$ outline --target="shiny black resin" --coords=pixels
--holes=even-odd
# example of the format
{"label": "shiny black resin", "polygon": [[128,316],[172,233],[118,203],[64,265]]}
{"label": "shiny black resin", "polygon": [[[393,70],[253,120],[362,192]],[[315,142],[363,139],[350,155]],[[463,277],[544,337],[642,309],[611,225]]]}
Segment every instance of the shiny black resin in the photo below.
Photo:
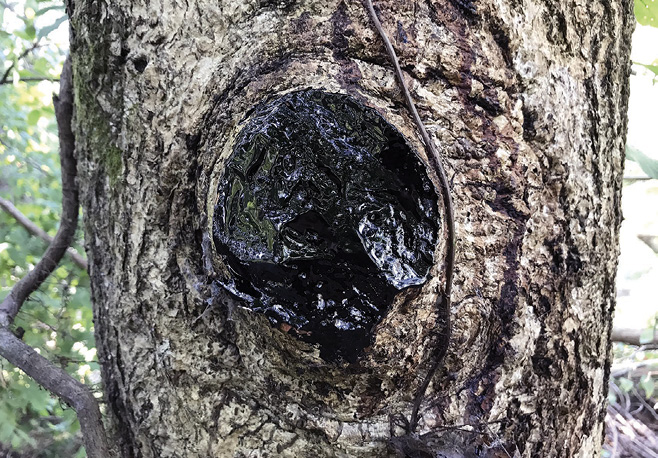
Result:
{"label": "shiny black resin", "polygon": [[258,105],[240,134],[220,183],[213,227],[216,246],[231,271],[228,288],[246,301],[246,306],[267,316],[270,320],[305,341],[319,344],[322,358],[329,361],[342,360],[353,362],[370,342],[371,330],[381,319],[397,293],[406,288],[424,283],[431,266],[439,228],[438,197],[421,161],[399,133],[375,111],[360,104],[351,97],[314,90],[304,90]]}

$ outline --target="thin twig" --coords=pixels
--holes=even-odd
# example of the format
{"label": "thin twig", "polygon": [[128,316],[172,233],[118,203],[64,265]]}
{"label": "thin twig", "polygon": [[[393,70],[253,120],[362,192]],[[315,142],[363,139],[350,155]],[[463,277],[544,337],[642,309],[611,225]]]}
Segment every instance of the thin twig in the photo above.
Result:
{"label": "thin twig", "polygon": [[622,428],[623,445],[636,453],[631,456],[637,456],[658,458],[658,454],[655,452],[657,443],[652,429],[648,428],[647,425],[635,418],[625,409],[616,403],[609,403],[608,415],[612,417],[612,420],[619,424]]}
{"label": "thin twig", "polygon": [[24,58],[37,48],[39,47],[39,39],[33,43],[31,47],[26,49],[16,60],[12,62],[12,64],[8,67],[0,80],[0,85],[6,84],[8,80],[9,76],[14,68],[16,62]]}
{"label": "thin twig", "polygon": [[475,430],[474,428],[480,428],[485,427],[490,430],[490,434],[495,434],[491,430],[490,425],[503,423],[508,421],[506,420],[493,420],[493,421],[474,423],[467,423],[456,425],[445,425],[439,426],[432,431],[431,432],[420,435],[420,438],[426,438],[431,436],[436,435],[436,431],[459,431],[482,435],[487,433],[480,431]]}
{"label": "thin twig", "polygon": [[74,236],[77,224],[79,202],[76,181],[76,162],[74,154],[75,141],[71,125],[73,105],[71,61],[69,56],[66,61],[62,72],[59,97],[54,97],[54,103],[59,135],[62,185],[62,215],[59,230],[39,263],[15,285],[0,306],[0,355],[75,409],[80,423],[87,455],[91,458],[105,458],[109,456],[105,432],[97,401],[87,387],[39,354],[10,331],[10,327],[16,315],[29,295],[34,292],[55,269],[64,255]]}
{"label": "thin twig", "polygon": [[442,162],[440,154],[430,137],[418,113],[405,81],[394,49],[376,14],[371,0],[365,0],[366,9],[384,43],[389,57],[394,67],[397,78],[406,102],[421,136],[423,142],[428,150],[428,161],[436,174],[440,184],[446,218],[446,235],[447,241],[445,265],[445,286],[444,290],[437,299],[437,308],[440,313],[439,320],[442,320],[444,324],[437,347],[438,351],[433,357],[433,362],[426,377],[416,393],[410,420],[410,432],[414,431],[417,425],[419,408],[425,393],[434,374],[442,362],[449,345],[451,332],[450,313],[450,302],[455,260],[455,241],[454,212],[450,187]]}
{"label": "thin twig", "polygon": [[645,407],[649,414],[657,421],[658,421],[658,414],[655,410],[644,398],[638,391],[635,387],[635,386],[632,388],[633,392],[633,393],[641,404],[641,405]]}
{"label": "thin twig", "polygon": [[612,366],[610,377],[615,378],[624,375],[630,371],[634,371],[642,367],[653,366],[658,366],[658,359],[652,359],[650,360],[646,360],[629,363],[620,367],[616,366]]}
{"label": "thin twig", "polygon": [[[19,79],[19,82],[40,82],[44,81],[55,82],[59,82],[60,80],[59,78],[53,77],[54,78],[46,77],[24,77]],[[0,85],[9,84],[13,83],[12,82],[7,80],[0,81]]]}
{"label": "thin twig", "polygon": [[[53,242],[53,237],[48,234],[28,218],[14,206],[12,202],[6,199],[0,197],[0,207],[17,221],[23,227],[34,236],[38,237],[50,244]],[[76,265],[83,269],[87,269],[87,260],[79,254],[73,247],[68,247],[66,251]]]}
{"label": "thin twig", "polygon": [[645,181],[654,179],[654,178],[647,176],[625,176],[624,175],[623,180],[630,181]]}
{"label": "thin twig", "polygon": [[497,434],[491,429],[489,425],[485,423],[485,427],[494,438],[498,441],[500,446],[503,450],[507,456],[508,458],[512,458],[506,447],[505,447],[503,442]]}

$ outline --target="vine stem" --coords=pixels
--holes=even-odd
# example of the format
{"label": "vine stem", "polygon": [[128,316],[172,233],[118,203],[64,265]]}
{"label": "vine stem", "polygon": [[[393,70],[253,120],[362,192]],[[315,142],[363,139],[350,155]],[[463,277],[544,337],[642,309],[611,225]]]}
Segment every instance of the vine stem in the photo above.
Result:
{"label": "vine stem", "polygon": [[439,312],[439,320],[443,321],[444,325],[439,335],[438,352],[431,357],[433,361],[425,378],[416,393],[413,405],[409,426],[410,432],[414,432],[418,422],[418,413],[425,393],[434,374],[443,361],[450,341],[451,330],[450,313],[451,300],[450,300],[454,273],[455,253],[455,240],[454,211],[449,183],[442,162],[440,154],[430,137],[418,113],[406,83],[395,51],[378,17],[371,0],[364,0],[367,11],[376,29],[384,43],[389,59],[393,65],[398,82],[409,110],[411,113],[422,140],[428,152],[427,156],[429,164],[437,175],[443,200],[446,223],[446,236],[447,242],[445,264],[445,287],[437,299],[437,308]]}

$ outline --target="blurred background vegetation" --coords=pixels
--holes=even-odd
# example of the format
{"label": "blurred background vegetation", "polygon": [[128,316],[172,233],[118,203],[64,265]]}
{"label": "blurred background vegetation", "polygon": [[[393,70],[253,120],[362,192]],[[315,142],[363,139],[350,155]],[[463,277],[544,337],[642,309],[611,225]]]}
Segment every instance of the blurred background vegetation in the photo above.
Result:
{"label": "blurred background vegetation", "polygon": [[[0,198],[10,202],[31,221],[51,235],[56,234],[61,210],[61,189],[57,132],[51,95],[58,92],[58,79],[68,48],[68,22],[62,1],[0,1]],[[24,330],[23,340],[49,359],[100,393],[100,377],[94,345],[93,326],[87,273],[66,256],[60,266],[39,290],[30,297],[17,316],[16,325]],[[75,413],[0,357],[0,456],[85,457]],[[46,241],[32,235],[0,207],[0,299],[4,298],[16,281],[37,263],[47,246]],[[82,252],[82,232],[76,236],[76,248]]]}
{"label": "blurred background vegetation", "polygon": [[[613,343],[614,357],[610,387],[606,441],[601,455],[607,457],[658,457],[658,346],[656,340],[658,297],[654,290],[658,280],[658,145],[655,126],[658,101],[658,3],[654,0],[635,0],[635,13],[639,24],[634,36],[627,158],[622,206],[625,218],[622,228],[618,284],[618,305],[615,321],[616,337],[623,342]],[[48,234],[55,235],[61,209],[61,193],[57,133],[51,96],[58,91],[58,77],[68,50],[68,22],[62,1],[0,0],[0,300],[6,296],[16,282],[37,263],[47,246],[43,239],[33,235],[6,210],[10,204]],[[24,331],[23,340],[49,359],[92,388],[101,398],[100,376],[94,345],[93,325],[89,294],[89,281],[86,271],[67,256],[55,273],[24,305],[15,323]],[[74,411],[64,405],[7,362],[0,359],[0,457],[85,457]],[[75,248],[82,253],[83,233],[77,233]]]}
{"label": "blurred background vegetation", "polygon": [[617,281],[617,306],[614,320],[613,343],[613,365],[611,370],[608,412],[606,418],[606,436],[602,456],[608,458],[629,457],[658,458],[658,332],[657,326],[658,308],[658,296],[655,291],[658,280],[658,140],[656,133],[658,108],[658,3],[654,0],[635,0],[635,13],[638,24],[633,35],[631,89],[629,104],[629,119],[622,205],[624,217],[620,235],[621,253],[619,261]]}

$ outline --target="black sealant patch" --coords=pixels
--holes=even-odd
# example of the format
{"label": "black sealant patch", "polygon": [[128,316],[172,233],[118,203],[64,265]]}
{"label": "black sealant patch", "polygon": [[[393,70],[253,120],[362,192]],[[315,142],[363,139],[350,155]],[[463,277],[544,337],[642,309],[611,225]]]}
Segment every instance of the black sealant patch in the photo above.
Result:
{"label": "black sealant patch", "polygon": [[257,106],[239,135],[219,186],[214,219],[214,241],[231,272],[229,290],[246,300],[246,306],[267,316],[273,324],[287,330],[306,342],[319,344],[322,357],[328,361],[344,360],[354,362],[371,341],[371,330],[382,319],[397,292],[424,283],[431,266],[439,229],[438,196],[422,162],[400,134],[377,113],[348,96],[305,89]]}

